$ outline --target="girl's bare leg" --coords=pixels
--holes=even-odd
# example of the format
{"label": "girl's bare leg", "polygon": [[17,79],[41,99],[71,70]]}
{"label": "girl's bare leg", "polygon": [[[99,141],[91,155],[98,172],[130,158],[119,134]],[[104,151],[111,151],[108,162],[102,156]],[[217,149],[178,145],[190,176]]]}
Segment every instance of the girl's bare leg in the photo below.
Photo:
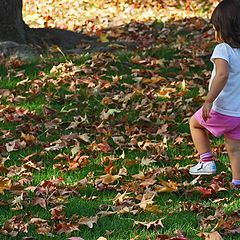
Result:
{"label": "girl's bare leg", "polygon": [[211,152],[210,142],[208,136],[208,135],[204,127],[201,126],[197,121],[193,115],[190,119],[190,128],[191,134],[193,141],[194,144],[199,154],[202,154],[207,152]]}
{"label": "girl's bare leg", "polygon": [[240,180],[240,140],[236,140],[230,139],[226,137],[225,138],[225,143],[228,154],[230,159],[232,172],[232,178],[238,180]]}

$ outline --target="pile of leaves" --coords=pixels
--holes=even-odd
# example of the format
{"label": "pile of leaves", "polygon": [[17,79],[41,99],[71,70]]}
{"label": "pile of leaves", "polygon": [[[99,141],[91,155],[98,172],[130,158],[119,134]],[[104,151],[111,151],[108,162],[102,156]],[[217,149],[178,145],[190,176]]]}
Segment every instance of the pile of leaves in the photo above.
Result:
{"label": "pile of leaves", "polygon": [[[2,82],[0,89],[0,206],[10,216],[7,220],[0,218],[2,223],[0,233],[4,236],[26,239],[39,239],[31,236],[38,236],[77,239],[83,239],[83,226],[95,231],[102,219],[127,216],[132,220],[133,234],[131,239],[141,239],[141,228],[156,231],[153,239],[190,239],[191,235],[179,229],[171,233],[163,230],[169,228],[167,221],[175,215],[186,212],[193,214],[198,220],[194,238],[217,239],[239,233],[239,210],[236,206],[232,211],[226,211],[225,206],[236,205],[239,194],[232,192],[229,181],[230,175],[227,163],[218,162],[223,171],[212,178],[194,177],[189,175],[188,168],[196,157],[188,127],[188,119],[201,104],[206,93],[207,81],[210,75],[209,59],[214,43],[214,33],[206,20],[194,15],[197,1],[188,2],[189,6],[182,7],[181,1],[146,1],[145,5],[136,1],[100,1],[96,3],[80,1],[36,1],[25,1],[26,16],[29,22],[44,19],[43,26],[54,26],[86,31],[91,24],[91,35],[97,32],[87,17],[81,15],[85,22],[78,18],[76,9],[92,15],[90,8],[98,17],[99,23],[96,28],[108,38],[127,39],[138,45],[137,52],[96,53],[82,56],[65,56],[61,59],[52,56],[37,63],[27,64],[16,59],[1,59]],[[70,204],[73,200],[86,203],[100,202],[93,214],[91,208],[87,216],[81,213],[79,204],[77,210],[72,212]],[[224,158],[226,153],[223,145],[218,142],[214,146],[214,153]],[[109,230],[100,239],[114,239],[114,233]],[[161,11],[166,21],[162,22],[152,13]],[[168,198],[165,209],[159,203],[164,196]],[[113,194],[110,202],[104,202],[104,194]],[[151,9],[150,15],[138,15],[144,9]],[[166,13],[171,8],[174,18]],[[68,17],[61,17],[60,8]],[[149,214],[142,220],[139,216]],[[112,12],[112,15],[106,15],[106,11]],[[187,14],[194,17],[184,18]],[[133,18],[129,17],[128,13],[133,14]],[[38,26],[43,23],[35,22]]]}
{"label": "pile of leaves", "polygon": [[170,21],[175,21],[180,19],[193,17],[197,16],[206,17],[212,12],[213,8],[218,2],[217,0],[206,1],[200,0],[188,1],[190,0],[163,0],[159,1],[155,0],[151,1],[147,0],[142,1],[138,0],[125,0],[121,1],[117,0],[111,1],[102,0],[98,1],[72,0],[61,0],[57,1],[51,0],[24,0],[24,21],[32,27],[56,27],[76,31],[83,31],[88,34],[93,35],[101,35],[103,30],[114,27],[127,24],[131,22],[145,22],[154,21],[157,19],[165,22]]}

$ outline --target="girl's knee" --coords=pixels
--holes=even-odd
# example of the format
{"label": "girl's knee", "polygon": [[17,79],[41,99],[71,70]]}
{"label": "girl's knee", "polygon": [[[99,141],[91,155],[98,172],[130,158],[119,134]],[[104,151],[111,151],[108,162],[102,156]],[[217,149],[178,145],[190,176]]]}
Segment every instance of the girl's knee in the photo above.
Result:
{"label": "girl's knee", "polygon": [[191,118],[189,120],[189,124],[191,128],[198,127],[199,124],[195,118],[194,114],[192,117],[191,115]]}
{"label": "girl's knee", "polygon": [[189,120],[189,124],[191,127],[194,123],[195,118],[194,115],[192,115]]}
{"label": "girl's knee", "polygon": [[189,119],[190,130],[191,129],[195,129],[193,128],[200,129],[205,129],[196,119],[194,115]]}

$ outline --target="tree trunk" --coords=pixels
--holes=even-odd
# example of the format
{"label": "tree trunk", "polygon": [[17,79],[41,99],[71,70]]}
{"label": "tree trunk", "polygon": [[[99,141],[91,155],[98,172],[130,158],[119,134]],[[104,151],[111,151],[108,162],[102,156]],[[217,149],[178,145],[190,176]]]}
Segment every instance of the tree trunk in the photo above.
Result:
{"label": "tree trunk", "polygon": [[19,43],[26,43],[26,30],[27,26],[24,22],[22,16],[22,0],[0,0],[0,41],[11,41]]}
{"label": "tree trunk", "polygon": [[60,48],[67,49],[75,48],[79,43],[85,40],[90,41],[94,39],[83,34],[64,30],[55,28],[51,29],[37,28],[29,28],[27,24],[26,25],[24,21],[22,15],[23,0],[0,0],[0,43],[8,41],[17,43],[22,44],[29,44],[40,47],[45,48],[47,46],[58,45]]}
{"label": "tree trunk", "polygon": [[[56,45],[63,50],[78,48],[79,44],[83,44],[83,48],[89,49],[89,46],[92,47],[97,44],[97,37],[91,37],[84,34],[56,28],[44,29],[46,28],[30,28],[24,21],[22,16],[23,0],[0,0],[0,54],[4,53],[4,55],[8,56],[15,55],[20,56],[28,54],[33,50],[31,46],[34,46],[34,50],[39,50],[39,52],[52,46]],[[1,49],[5,49],[4,51]]]}

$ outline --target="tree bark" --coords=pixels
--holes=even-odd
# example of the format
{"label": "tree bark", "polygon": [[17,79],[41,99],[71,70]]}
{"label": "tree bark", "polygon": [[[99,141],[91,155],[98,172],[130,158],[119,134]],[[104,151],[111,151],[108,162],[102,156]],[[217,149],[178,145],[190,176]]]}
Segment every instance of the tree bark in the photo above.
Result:
{"label": "tree bark", "polygon": [[68,49],[75,48],[80,42],[85,41],[90,41],[94,39],[83,34],[64,30],[55,28],[50,29],[38,28],[29,28],[27,24],[24,21],[22,15],[23,0],[0,0],[0,42],[4,42],[8,41],[15,42],[21,44],[29,44],[43,48],[46,48],[46,46],[58,45],[61,49]]}
{"label": "tree bark", "polygon": [[26,30],[27,26],[23,20],[22,15],[22,0],[0,0],[0,41],[13,41],[19,43],[26,43]]}
{"label": "tree bark", "polygon": [[[89,47],[93,48],[102,43],[97,43],[97,37],[91,37],[84,34],[80,32],[74,32],[66,30],[55,28],[30,28],[24,21],[22,16],[23,0],[0,0],[0,53],[9,56],[14,55],[20,56],[29,54],[32,50],[40,52],[45,50],[54,45],[56,45],[63,50],[66,50],[78,48],[80,44],[83,44],[83,48],[89,49]],[[4,51],[1,49],[5,49]]]}

